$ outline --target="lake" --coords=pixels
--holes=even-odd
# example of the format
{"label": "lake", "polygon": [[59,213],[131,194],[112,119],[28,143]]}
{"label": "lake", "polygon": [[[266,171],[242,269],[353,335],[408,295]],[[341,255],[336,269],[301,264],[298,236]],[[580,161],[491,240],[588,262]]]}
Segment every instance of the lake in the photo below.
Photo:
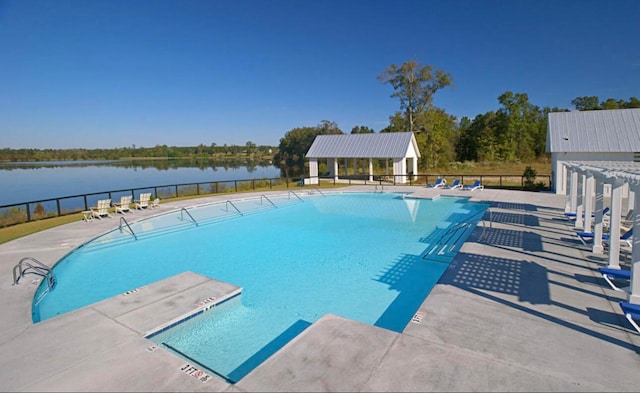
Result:
{"label": "lake", "polygon": [[280,169],[268,163],[253,165],[226,164],[218,162],[183,160],[146,160],[118,161],[67,161],[43,162],[0,163],[0,206],[81,194],[165,185],[236,180],[280,178]]}

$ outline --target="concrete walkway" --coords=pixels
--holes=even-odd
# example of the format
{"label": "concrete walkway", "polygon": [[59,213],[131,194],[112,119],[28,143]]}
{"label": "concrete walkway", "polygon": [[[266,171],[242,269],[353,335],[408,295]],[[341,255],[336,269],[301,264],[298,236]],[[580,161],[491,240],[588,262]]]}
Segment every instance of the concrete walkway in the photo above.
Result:
{"label": "concrete walkway", "polygon": [[[637,352],[640,339],[621,314],[617,303],[625,298],[624,293],[611,290],[596,271],[603,257],[596,257],[578,241],[571,224],[562,214],[566,198],[552,194],[494,190],[452,191],[402,186],[384,187],[384,191],[412,192],[414,197],[432,197],[436,195],[465,195],[491,204],[491,223],[486,215],[402,334],[351,321],[335,315],[325,315],[238,383],[233,385],[216,377],[203,379],[203,371],[142,337],[150,328],[177,318],[207,299],[223,297],[239,289],[211,279],[189,273],[147,286],[133,297],[121,296],[36,324],[31,323],[31,304],[36,285],[24,278],[20,285],[12,286],[11,269],[22,257],[30,256],[51,265],[82,243],[118,226],[117,218],[69,224],[0,245],[0,272],[5,278],[5,285],[0,286],[0,302],[3,312],[0,321],[0,391],[455,391],[640,391],[640,358]],[[159,208],[129,215],[128,220],[205,202],[230,199],[230,195],[161,204]],[[374,186],[352,186],[349,191],[372,191]]]}

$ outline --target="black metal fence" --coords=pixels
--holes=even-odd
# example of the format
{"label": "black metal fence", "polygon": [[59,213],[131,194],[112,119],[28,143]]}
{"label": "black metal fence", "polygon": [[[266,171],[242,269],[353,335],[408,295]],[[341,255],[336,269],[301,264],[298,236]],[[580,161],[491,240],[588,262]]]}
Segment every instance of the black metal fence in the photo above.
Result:
{"label": "black metal fence", "polygon": [[[268,178],[258,179],[219,181],[164,185],[125,189],[67,196],[0,206],[0,228],[30,221],[79,213],[97,205],[97,200],[110,199],[112,203],[117,203],[123,195],[131,195],[134,200],[138,200],[141,193],[152,193],[152,198],[168,199],[182,197],[235,192],[244,192],[277,188],[302,187],[305,183],[303,178]],[[337,181],[334,177],[320,176],[316,178],[323,184],[336,184],[414,185],[428,185],[439,177],[445,177],[449,184],[456,179],[460,179],[461,183],[466,185],[478,180],[487,188],[525,189],[525,177],[518,175],[448,175],[444,176],[434,175],[382,176],[378,175],[371,177],[367,175],[352,175],[345,177],[341,176]],[[551,183],[551,175],[538,175],[535,181],[537,190],[549,190]]]}

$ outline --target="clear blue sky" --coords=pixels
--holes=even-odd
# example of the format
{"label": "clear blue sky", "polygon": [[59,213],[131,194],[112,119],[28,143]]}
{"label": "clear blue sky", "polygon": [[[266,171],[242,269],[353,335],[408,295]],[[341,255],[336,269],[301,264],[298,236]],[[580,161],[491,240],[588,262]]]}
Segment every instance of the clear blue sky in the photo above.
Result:
{"label": "clear blue sky", "polygon": [[453,75],[454,85],[435,94],[435,104],[458,118],[475,116],[501,107],[496,98],[507,90],[527,94],[534,105],[573,109],[570,101],[579,96],[624,99],[640,95],[640,1],[634,0],[495,0],[447,1],[303,0],[207,0],[110,0],[0,0],[0,148],[103,148],[166,145],[181,146],[237,144],[277,145],[286,132],[296,127],[315,126],[323,120],[335,121],[346,134],[357,124],[380,131],[400,106],[389,85],[381,84],[376,77],[388,66],[410,60],[443,69]]}

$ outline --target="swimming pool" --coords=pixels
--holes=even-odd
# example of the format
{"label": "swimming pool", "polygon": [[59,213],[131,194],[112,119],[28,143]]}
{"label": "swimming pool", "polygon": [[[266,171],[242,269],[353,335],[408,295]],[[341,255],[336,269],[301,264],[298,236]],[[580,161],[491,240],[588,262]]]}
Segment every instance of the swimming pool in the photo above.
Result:
{"label": "swimming pool", "polygon": [[[389,193],[365,194],[345,193],[341,194],[250,199],[221,204],[201,206],[131,224],[138,241],[126,231],[114,231],[98,238],[71,253],[53,268],[58,282],[56,288],[33,307],[33,320],[37,322],[189,270],[197,273],[242,287],[242,296],[156,336],[151,339],[189,356],[232,381],[237,381],[324,314],[331,313],[398,332],[402,331],[444,271],[456,251],[455,246],[434,262],[423,257],[444,231],[470,219],[477,221],[487,205],[469,202],[467,198],[442,197],[436,200],[422,200]],[[456,240],[458,247],[471,231],[471,225]]]}

